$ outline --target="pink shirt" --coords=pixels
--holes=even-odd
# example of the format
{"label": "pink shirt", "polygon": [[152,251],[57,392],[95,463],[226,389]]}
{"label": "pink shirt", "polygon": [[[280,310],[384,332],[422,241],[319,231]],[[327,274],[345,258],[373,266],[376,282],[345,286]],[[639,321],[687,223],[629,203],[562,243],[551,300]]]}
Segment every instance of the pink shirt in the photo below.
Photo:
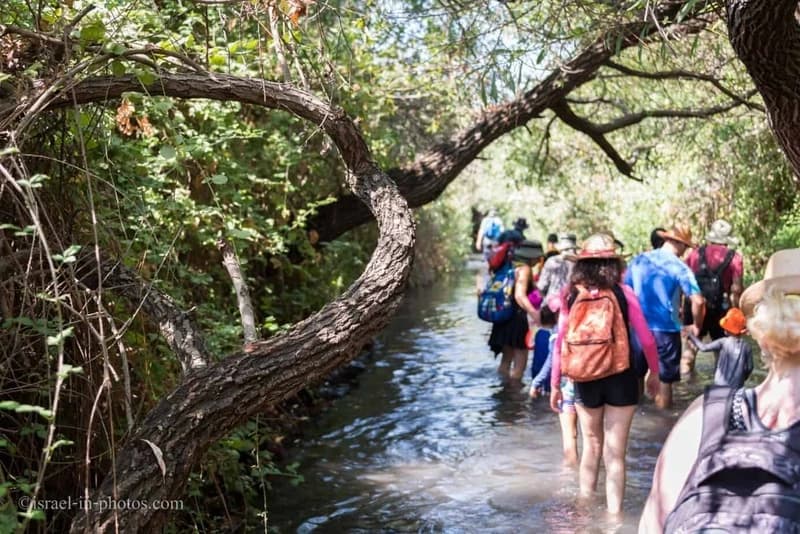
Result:
{"label": "pink shirt", "polygon": [[[724,291],[729,292],[734,279],[741,279],[743,275],[743,259],[741,254],[737,250],[732,258],[731,262],[722,274],[722,280]],[[707,244],[705,250],[705,254],[709,269],[714,270],[720,266],[724,259],[729,249],[726,245],[716,244]],[[687,264],[695,274],[700,268],[699,247],[692,250],[686,260]]]}
{"label": "pink shirt", "polygon": [[[621,284],[628,306],[628,318],[631,329],[636,334],[644,353],[650,371],[657,374],[659,371],[658,354],[655,340],[647,324],[636,296],[631,287]],[[564,288],[561,294],[561,312],[559,316],[558,335],[553,348],[551,379],[551,385],[553,389],[560,388],[561,376],[561,367],[560,363],[561,353],[561,347],[568,325],[568,307],[567,302],[568,288]]]}

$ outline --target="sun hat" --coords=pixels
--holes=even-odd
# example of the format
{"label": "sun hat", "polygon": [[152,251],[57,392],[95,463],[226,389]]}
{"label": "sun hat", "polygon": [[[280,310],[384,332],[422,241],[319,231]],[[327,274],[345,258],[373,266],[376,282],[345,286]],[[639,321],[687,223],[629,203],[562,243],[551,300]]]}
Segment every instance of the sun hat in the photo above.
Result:
{"label": "sun hat", "polygon": [[730,245],[734,245],[738,244],[738,240],[732,236],[732,225],[724,220],[720,219],[713,222],[709,231],[706,236],[706,241],[710,243]]}
{"label": "sun hat", "polygon": [[747,317],[751,316],[757,303],[762,299],[767,290],[774,287],[785,294],[800,295],[800,248],[778,250],[768,260],[762,280],[751,285],[743,292],[740,298],[740,307]]}
{"label": "sun hat", "polygon": [[657,232],[659,236],[665,239],[679,242],[689,247],[695,247],[696,245],[692,240],[692,232],[688,225],[676,222],[670,230]]}
{"label": "sun hat", "polygon": [[733,307],[729,309],[725,315],[720,319],[719,323],[722,328],[728,332],[735,335],[740,335],[746,331],[746,319],[744,314],[740,308]]}
{"label": "sun hat", "polygon": [[569,260],[578,261],[590,259],[617,259],[622,257],[617,250],[617,240],[611,235],[604,233],[599,233],[589,236],[583,243],[581,249],[577,254],[568,256]]}
{"label": "sun hat", "polygon": [[562,252],[570,250],[574,252],[577,250],[577,239],[575,234],[559,234],[558,241],[555,246],[558,251]]}
{"label": "sun hat", "polygon": [[513,253],[513,259],[519,261],[524,261],[535,260],[545,255],[541,244],[539,241],[531,240],[524,240],[518,244]]}

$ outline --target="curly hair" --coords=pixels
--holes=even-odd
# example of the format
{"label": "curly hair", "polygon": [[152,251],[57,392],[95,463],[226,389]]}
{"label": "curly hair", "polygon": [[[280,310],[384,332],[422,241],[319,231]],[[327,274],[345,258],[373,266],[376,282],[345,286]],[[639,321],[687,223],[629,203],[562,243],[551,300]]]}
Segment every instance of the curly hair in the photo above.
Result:
{"label": "curly hair", "polygon": [[758,343],[761,349],[764,360],[768,363],[773,359],[780,360],[795,360],[795,364],[800,364],[800,295],[793,295],[787,294],[774,287],[767,291],[760,302],[755,306],[754,315],[749,319],[747,324],[752,336]]}
{"label": "curly hair", "polygon": [[605,289],[609,289],[619,282],[624,268],[622,260],[617,258],[594,258],[577,261],[571,275],[570,280],[571,286],[579,285],[595,287]]}

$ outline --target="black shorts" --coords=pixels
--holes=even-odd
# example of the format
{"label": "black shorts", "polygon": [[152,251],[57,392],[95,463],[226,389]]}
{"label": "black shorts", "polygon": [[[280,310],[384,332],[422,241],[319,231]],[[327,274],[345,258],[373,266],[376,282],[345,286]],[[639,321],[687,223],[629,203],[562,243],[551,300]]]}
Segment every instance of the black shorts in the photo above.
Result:
{"label": "black shorts", "polygon": [[[726,314],[727,310],[714,311],[707,308],[700,334],[698,336],[701,340],[707,333],[713,341],[725,337],[725,333],[719,323],[720,319]],[[691,310],[691,304],[689,299],[685,299],[683,314],[683,325],[693,325],[693,316]]]}
{"label": "black shorts", "polygon": [[575,402],[587,408],[598,408],[604,405],[616,406],[620,407],[639,404],[639,387],[637,374],[632,367],[623,372],[600,379],[587,382],[575,382]]}

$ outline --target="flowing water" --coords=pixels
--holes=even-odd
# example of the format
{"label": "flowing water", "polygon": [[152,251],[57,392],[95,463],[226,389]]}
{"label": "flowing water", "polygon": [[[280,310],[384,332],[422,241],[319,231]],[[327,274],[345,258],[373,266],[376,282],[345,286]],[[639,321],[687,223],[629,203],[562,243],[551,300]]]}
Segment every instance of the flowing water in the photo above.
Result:
{"label": "flowing water", "polygon": [[[291,451],[291,461],[297,461],[305,482],[296,487],[275,481],[269,507],[269,526],[285,532],[634,532],[649,489],[653,468],[660,447],[681,410],[701,391],[700,383],[678,385],[675,409],[667,412],[656,410],[648,399],[636,410],[628,450],[628,475],[623,523],[612,523],[605,519],[602,497],[595,506],[576,507],[577,473],[561,466],[561,441],[557,415],[550,411],[545,399],[530,401],[526,387],[519,390],[506,388],[495,373],[496,363],[486,344],[491,326],[476,317],[475,274],[468,272],[436,286],[410,294],[389,327],[379,337],[369,369],[359,377],[359,385],[306,428],[302,442]],[[699,377],[709,376],[710,358],[698,359]]]}

